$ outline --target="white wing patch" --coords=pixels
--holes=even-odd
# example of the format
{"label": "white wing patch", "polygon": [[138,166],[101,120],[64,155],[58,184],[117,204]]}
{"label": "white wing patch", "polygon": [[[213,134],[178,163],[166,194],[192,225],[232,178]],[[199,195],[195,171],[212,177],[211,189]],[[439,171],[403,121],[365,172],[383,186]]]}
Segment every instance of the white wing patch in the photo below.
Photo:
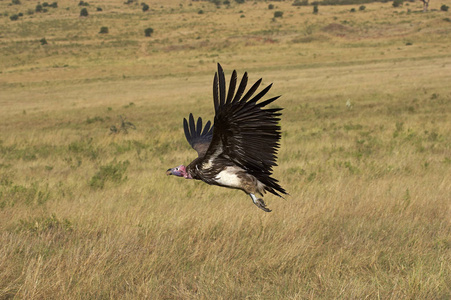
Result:
{"label": "white wing patch", "polygon": [[226,167],[224,170],[217,174],[215,178],[214,178],[217,183],[223,186],[238,188],[242,187],[241,186],[241,179],[237,176],[237,172],[242,171],[244,170],[238,167],[234,166],[232,167]]}
{"label": "white wing patch", "polygon": [[208,161],[202,164],[202,169],[207,170],[205,169],[210,169],[213,165],[213,158],[210,158]]}
{"label": "white wing patch", "polygon": [[220,145],[219,143],[218,147],[214,153],[206,163],[205,161],[202,165],[202,169],[205,170],[209,169],[213,167],[213,162],[222,152],[223,151],[221,143]]}

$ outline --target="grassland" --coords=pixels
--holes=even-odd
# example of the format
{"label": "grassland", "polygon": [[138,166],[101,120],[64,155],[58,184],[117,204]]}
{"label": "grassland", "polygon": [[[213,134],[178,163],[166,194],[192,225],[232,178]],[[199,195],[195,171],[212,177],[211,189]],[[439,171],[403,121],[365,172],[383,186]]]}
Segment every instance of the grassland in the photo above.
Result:
{"label": "grassland", "polygon": [[[356,6],[319,7],[319,15],[313,15],[311,6],[296,8],[289,2],[274,2],[275,10],[268,10],[268,1],[218,7],[204,2],[152,0],[149,13],[142,12],[140,5],[104,0],[90,2],[88,18],[79,17],[80,9],[74,1],[58,1],[58,8],[49,8],[47,13],[26,14],[35,8],[37,2],[22,0],[19,6],[0,0],[0,256],[0,299],[449,299],[451,295],[451,33],[450,13],[437,10],[443,4],[451,5],[451,1],[431,2],[429,13],[420,13],[422,5],[417,1],[396,9],[389,3],[368,4],[363,12]],[[273,213],[267,214],[256,208],[244,193],[186,180],[166,177],[165,170],[181,163],[189,163],[196,155],[184,139],[181,120],[191,112],[206,119],[213,117],[211,85],[217,61],[222,64],[228,77],[233,69],[249,72],[251,82],[263,76],[263,85],[274,83],[270,96],[282,95],[275,105],[284,107],[282,123],[283,135],[275,176],[291,195],[284,200],[267,195],[266,200]],[[111,125],[120,126],[120,114],[137,127],[127,133],[110,134]],[[143,36],[145,27],[155,29],[151,38]],[[8,17],[21,11],[24,15],[14,22]],[[103,25],[109,28],[109,34],[98,34]],[[274,11],[283,11],[283,18],[273,18]]]}

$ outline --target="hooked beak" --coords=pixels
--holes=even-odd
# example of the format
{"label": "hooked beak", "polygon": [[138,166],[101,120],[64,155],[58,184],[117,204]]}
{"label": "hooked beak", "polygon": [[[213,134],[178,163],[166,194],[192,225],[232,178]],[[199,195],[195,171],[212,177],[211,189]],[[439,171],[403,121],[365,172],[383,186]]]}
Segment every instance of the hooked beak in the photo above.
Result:
{"label": "hooked beak", "polygon": [[168,169],[166,172],[166,175],[173,175],[179,177],[185,177],[185,179],[187,175],[185,166],[181,165],[180,166]]}

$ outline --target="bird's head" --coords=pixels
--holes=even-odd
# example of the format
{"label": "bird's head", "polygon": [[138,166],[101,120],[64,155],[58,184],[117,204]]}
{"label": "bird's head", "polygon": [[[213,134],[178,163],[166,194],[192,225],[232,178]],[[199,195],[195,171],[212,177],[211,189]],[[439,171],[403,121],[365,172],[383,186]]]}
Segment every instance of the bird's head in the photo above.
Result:
{"label": "bird's head", "polygon": [[174,175],[179,177],[183,177],[187,179],[191,179],[191,177],[186,170],[186,168],[184,165],[180,165],[180,166],[168,169],[166,172],[166,175]]}

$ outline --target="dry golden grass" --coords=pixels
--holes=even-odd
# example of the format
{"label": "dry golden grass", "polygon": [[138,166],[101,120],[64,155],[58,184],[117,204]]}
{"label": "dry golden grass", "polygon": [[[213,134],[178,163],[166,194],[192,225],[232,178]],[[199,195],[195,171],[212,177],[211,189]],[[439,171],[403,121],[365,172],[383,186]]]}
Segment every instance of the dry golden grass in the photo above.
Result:
{"label": "dry golden grass", "polygon": [[[349,13],[352,6],[320,7],[320,14],[312,15],[312,6],[296,8],[289,2],[274,2],[277,8],[269,11],[266,1],[218,8],[205,2],[154,1],[151,12],[143,14],[139,4],[126,5],[104,0],[91,4],[88,19],[78,18],[80,7],[67,0],[45,14],[24,15],[18,22],[1,16],[0,83],[0,299],[97,299],[101,298],[150,299],[447,299],[451,297],[451,92],[451,42],[449,14],[438,11],[420,14],[421,4],[416,2],[395,10],[390,3],[367,4],[364,12]],[[262,77],[265,85],[274,82],[270,95],[282,95],[275,105],[284,107],[282,122],[283,137],[275,176],[291,194],[285,200],[267,195],[266,200],[273,213],[267,214],[256,208],[245,194],[193,181],[165,177],[166,168],[191,161],[196,154],[184,139],[181,120],[191,112],[206,119],[213,117],[211,85],[217,61],[222,64],[228,77],[233,69],[249,72],[250,82]],[[138,127],[127,134],[110,134],[110,125],[120,126],[119,114]],[[36,6],[25,0],[22,5],[9,7],[5,1],[0,2],[0,12],[16,13]],[[143,29],[154,27],[153,38],[144,38]],[[284,11],[283,19],[272,20],[275,10]],[[101,26],[109,26],[109,35],[98,35]],[[45,36],[49,44],[41,47],[39,40]],[[430,9],[438,9],[442,3],[433,2]],[[102,13],[93,11],[98,6],[104,8]]]}

